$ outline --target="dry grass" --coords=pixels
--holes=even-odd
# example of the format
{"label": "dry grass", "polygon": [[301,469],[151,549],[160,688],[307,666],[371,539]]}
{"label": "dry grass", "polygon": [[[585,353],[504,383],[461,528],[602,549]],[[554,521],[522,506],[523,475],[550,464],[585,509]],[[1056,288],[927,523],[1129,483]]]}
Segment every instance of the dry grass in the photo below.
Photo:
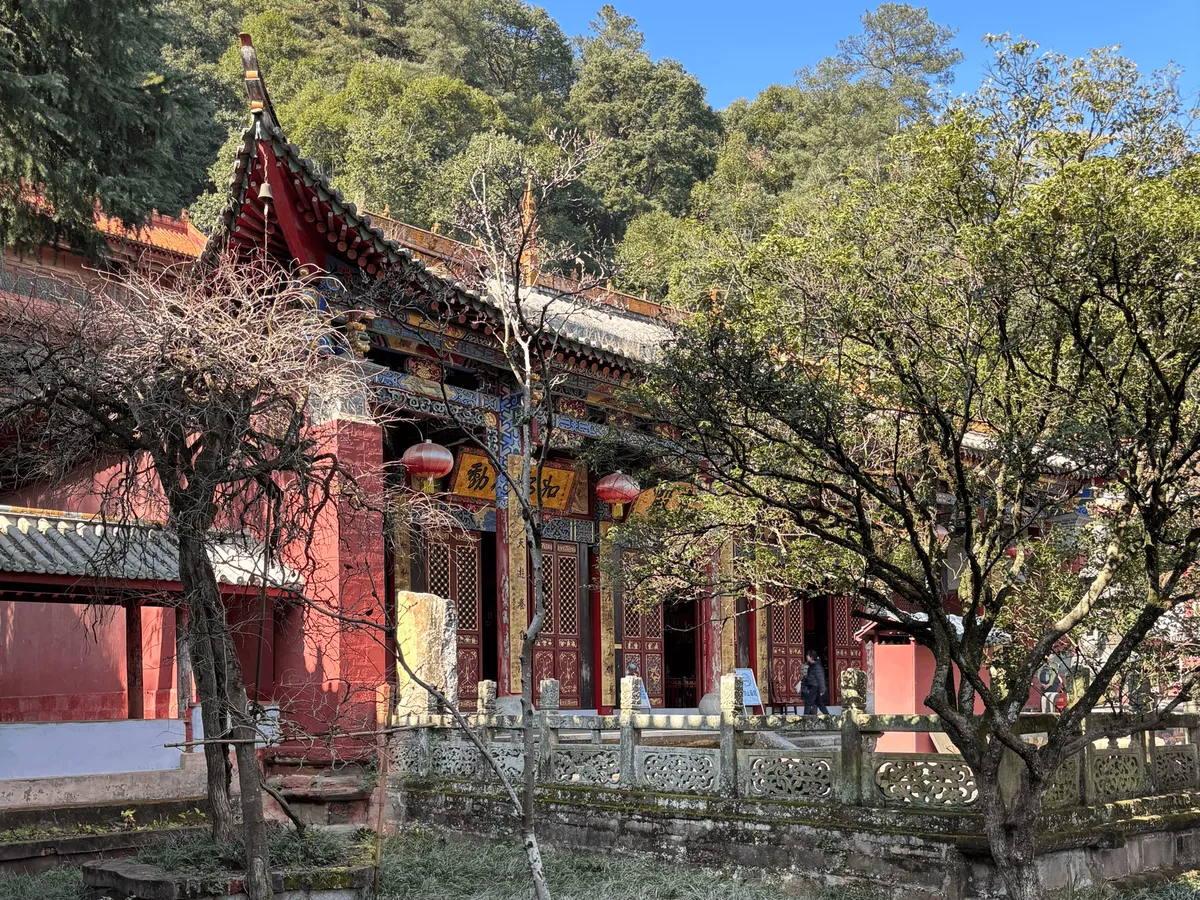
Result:
{"label": "dry grass", "polygon": [[[853,888],[834,888],[806,894],[785,888],[777,878],[702,869],[693,865],[606,854],[548,851],[544,858],[554,900],[835,900],[873,900],[873,893]],[[510,839],[489,843],[447,839],[428,830],[419,829],[386,840],[380,900],[528,900],[530,893],[523,852]],[[83,900],[85,895],[79,869],[66,867],[38,875],[0,875],[0,900]],[[1200,896],[1200,871],[1188,873],[1167,884],[1124,891],[1108,887],[1078,889],[1056,894],[1055,900],[1198,900]],[[186,869],[197,865],[193,845],[164,851],[162,861]],[[301,855],[310,863],[323,854],[306,845]]]}
{"label": "dry grass", "polygon": [[[703,869],[696,866],[644,858],[594,853],[545,851],[543,859],[554,900],[796,900],[801,895],[785,889],[776,877]],[[449,839],[421,828],[387,840],[380,900],[529,900],[529,877],[523,852],[513,838],[488,843]],[[843,890],[806,895],[808,900],[872,900],[870,893]]]}

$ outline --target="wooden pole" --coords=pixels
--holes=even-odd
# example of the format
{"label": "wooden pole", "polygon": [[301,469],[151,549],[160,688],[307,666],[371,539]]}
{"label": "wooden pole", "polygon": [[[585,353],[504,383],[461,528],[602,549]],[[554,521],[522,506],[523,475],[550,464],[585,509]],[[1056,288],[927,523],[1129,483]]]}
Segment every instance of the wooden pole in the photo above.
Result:
{"label": "wooden pole", "polygon": [[188,617],[186,608],[182,605],[175,608],[175,641],[176,653],[177,709],[179,718],[184,721],[185,741],[190,743],[194,738],[192,719],[193,679],[187,633]]}
{"label": "wooden pole", "polygon": [[126,619],[127,706],[129,719],[144,719],[144,712],[143,685],[144,685],[141,604],[137,599],[127,599],[124,604]]}
{"label": "wooden pole", "polygon": [[374,872],[374,898],[380,895],[380,885],[383,835],[387,797],[388,757],[387,746],[387,727],[390,710],[390,684],[384,684],[379,687],[380,700],[377,704],[379,770],[375,849]]}

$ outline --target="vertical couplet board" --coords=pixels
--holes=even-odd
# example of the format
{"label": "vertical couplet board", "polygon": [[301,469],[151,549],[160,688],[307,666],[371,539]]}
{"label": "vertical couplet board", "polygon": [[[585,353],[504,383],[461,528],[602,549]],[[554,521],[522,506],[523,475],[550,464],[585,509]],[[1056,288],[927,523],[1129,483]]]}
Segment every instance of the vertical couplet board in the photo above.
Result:
{"label": "vertical couplet board", "polygon": [[[533,650],[533,683],[536,689],[541,680],[553,678],[560,682],[560,707],[567,709],[580,709],[582,697],[581,655],[584,651],[582,630],[583,618],[581,601],[583,584],[580,545],[568,542],[545,541],[542,548],[542,557],[546,595],[547,617]],[[530,564],[529,616],[532,620],[534,608],[534,591]]]}
{"label": "vertical couplet board", "polygon": [[477,698],[477,684],[482,676],[482,584],[480,534],[476,532],[436,532],[429,535],[426,585],[429,592],[453,600],[457,614],[457,659],[460,709],[472,710]]}
{"label": "vertical couplet board", "polygon": [[768,602],[769,638],[769,700],[773,705],[790,706],[800,705],[803,701],[797,686],[802,679],[804,662],[804,601],[792,596],[784,587],[772,586],[765,591]]}

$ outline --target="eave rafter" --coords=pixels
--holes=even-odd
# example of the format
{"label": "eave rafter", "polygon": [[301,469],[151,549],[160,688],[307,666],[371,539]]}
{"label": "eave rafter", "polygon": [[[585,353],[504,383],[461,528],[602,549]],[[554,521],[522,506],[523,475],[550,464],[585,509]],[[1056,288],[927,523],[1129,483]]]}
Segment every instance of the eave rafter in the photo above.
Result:
{"label": "eave rafter", "polygon": [[[438,335],[460,355],[490,368],[503,368],[503,359],[495,338],[502,325],[496,306],[450,273],[431,270],[421,258],[389,237],[330,184],[311,159],[305,158],[280,129],[249,35],[240,36],[245,85],[252,116],[236,158],[225,209],[197,264],[208,265],[219,255],[246,255],[264,252],[281,265],[302,270],[309,268],[341,279],[348,292],[330,300],[332,306],[356,303],[354,287],[361,279],[392,280],[396,294],[394,306],[410,305],[425,317],[425,322],[399,321],[380,309],[371,337],[376,346],[391,348],[387,336],[414,335],[431,342]],[[559,332],[549,350],[566,375],[604,395],[633,380],[645,366],[621,354]],[[455,329],[455,335],[447,341],[446,324]]]}

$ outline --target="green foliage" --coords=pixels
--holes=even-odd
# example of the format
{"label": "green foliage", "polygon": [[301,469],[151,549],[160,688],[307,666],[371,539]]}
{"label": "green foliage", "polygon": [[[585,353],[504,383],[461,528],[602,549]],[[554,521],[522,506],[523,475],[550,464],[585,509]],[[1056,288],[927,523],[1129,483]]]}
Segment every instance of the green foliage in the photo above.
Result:
{"label": "green foliage", "polygon": [[208,824],[208,817],[200,810],[195,808],[171,817],[160,817],[146,823],[138,823],[133,810],[122,811],[117,820],[97,823],[44,826],[32,825],[12,829],[0,830],[0,844],[108,834],[118,831],[139,831],[162,830],[204,825]]}
{"label": "green foliage", "polygon": [[274,865],[289,868],[310,868],[345,864],[348,858],[349,846],[346,840],[321,829],[306,829],[303,835],[290,828],[272,828],[269,835],[270,857]]}
{"label": "green foliage", "polygon": [[528,129],[528,135],[536,135],[543,126],[559,124],[561,110],[575,76],[572,49],[558,24],[544,9],[516,0],[425,0],[419,5],[413,27],[413,44],[427,66],[440,73],[452,75],[496,98],[509,117]]}
{"label": "green foliage", "polygon": [[[245,867],[245,852],[242,843],[218,844],[207,835],[195,835],[173,840],[167,840],[142,849],[136,854],[139,861],[157,866],[167,872],[187,876],[208,889],[217,890]],[[272,867],[288,869],[306,869],[347,865],[356,854],[353,847],[343,838],[318,829],[307,829],[303,835],[290,828],[270,826],[268,833],[269,855]]]}
{"label": "green foliage", "polygon": [[154,209],[178,211],[197,191],[200,166],[219,140],[213,127],[196,127],[205,105],[197,88],[164,59],[161,49],[167,33],[167,20],[153,4],[113,0],[68,5],[54,0],[33,0],[8,8],[0,41],[0,109],[4,109],[4,126],[0,130],[0,243],[28,247],[61,240],[86,251],[100,252],[92,223],[96,208],[129,224],[138,223]]}
{"label": "green foliage", "polygon": [[675,60],[653,61],[643,47],[643,39],[630,17],[619,15],[611,5],[605,5],[592,25],[592,34],[581,40],[579,77],[571,91],[569,109],[572,121],[585,132],[596,133],[610,142],[605,152],[590,166],[584,181],[601,198],[604,210],[597,229],[603,238],[619,238],[631,218],[639,213],[657,209],[678,215],[685,211],[692,186],[713,171],[721,122],[705,101],[704,87]]}
{"label": "green foliage", "polygon": [[[1195,571],[1200,498],[1194,476],[1200,428],[1197,404],[1200,318],[1200,173],[1189,118],[1169,77],[1147,76],[1109,50],[1078,60],[1041,53],[1029,42],[998,43],[994,77],[981,91],[888,142],[886,167],[868,166],[780,206],[777,223],[726,263],[728,291],[690,320],[644,400],[654,416],[677,425],[684,437],[681,470],[702,458],[718,485],[676,529],[705,526],[732,511],[744,567],[796,589],[851,592],[867,617],[889,619],[966,674],[997,663],[992,679],[950,691],[934,682],[927,701],[982,779],[998,751],[991,735],[1023,706],[1031,679],[1053,648],[1097,673],[1093,692],[1077,698],[1079,715],[1101,700],[1122,705],[1130,686],[1156,677],[1167,687],[1197,640],[1169,610],[1187,608],[1200,597]],[[1052,770],[1071,737],[1069,720],[1028,763],[1035,779]],[[689,561],[667,553],[667,572],[686,572]],[[636,542],[646,553],[671,544],[661,536]],[[960,603],[966,623],[964,634],[947,618]],[[1001,635],[1012,651],[1002,661],[992,654]],[[1099,498],[1080,485],[1105,483]],[[922,619],[905,621],[905,608],[921,610]]]}
{"label": "green foliage", "polygon": [[[522,900],[529,895],[528,865],[520,848],[509,842],[467,842],[416,831],[385,839],[380,900],[406,900],[417,896],[429,900],[457,900],[466,896],[480,900]],[[642,900],[650,897],[677,900],[764,900],[787,895],[775,877],[757,872],[735,875],[723,871],[667,864],[650,858],[544,850],[543,859],[552,896],[566,900],[586,900],[600,896],[613,900]]]}
{"label": "green foliage", "polygon": [[[342,167],[338,167],[335,154],[329,161],[337,183],[347,194],[374,210],[389,206],[395,218],[427,226],[435,221],[430,214],[432,184],[444,164],[465,150],[475,135],[501,129],[507,124],[496,102],[485,93],[447,76],[418,76],[393,95],[386,104],[358,104],[351,98],[344,114],[347,128],[341,133],[345,142]],[[334,103],[344,100],[335,96]]]}
{"label": "green foliage", "polygon": [[[863,16],[864,32],[841,43],[838,54],[802,73],[796,85],[771,87],[751,103],[738,101],[721,117],[706,104],[703,86],[674,60],[651,60],[634,20],[605,5],[575,52],[553,17],[523,0],[379,0],[349,4],[338,0],[166,0],[159,14],[123,4],[121,16],[102,16],[106,5],[89,5],[98,25],[87,32],[98,52],[79,59],[125,62],[126,70],[106,72],[81,64],[63,77],[89,84],[90,100],[73,87],[80,117],[85,109],[117,109],[109,131],[91,129],[85,137],[108,154],[82,179],[34,144],[13,151],[8,179],[44,180],[57,209],[53,222],[30,222],[28,203],[4,218],[12,239],[34,244],[49,231],[85,241],[90,208],[103,190],[102,208],[136,221],[153,205],[171,211],[190,200],[193,221],[205,230],[214,227],[247,118],[237,33],[251,33],[283,128],[347,195],[364,206],[428,228],[446,215],[447,196],[462,191],[467,149],[510,134],[531,154],[547,143],[547,129],[598,135],[607,145],[543,226],[543,234],[580,245],[615,244],[636,217],[645,216],[619,260],[629,288],[695,298],[729,277],[720,260],[762,235],[785,194],[829,178],[871,155],[895,129],[932,109],[929,90],[946,84],[958,55],[947,46],[952,33],[912,7],[888,3]],[[37,66],[23,57],[70,34],[47,12],[48,27],[26,36],[19,29],[9,57],[30,70],[6,81],[17,109],[33,98],[28,124],[45,114],[62,79],[37,80]],[[130,83],[143,89],[136,102],[113,105],[108,95]],[[149,135],[120,129],[122,118],[156,125]],[[121,166],[120,181],[104,180],[105,166]],[[58,199],[73,186],[83,187],[71,202]],[[692,220],[679,227],[659,213]]]}
{"label": "green foliage", "polygon": [[[927,11],[900,4],[886,4],[862,16],[863,32],[839,42],[837,54],[799,72],[795,84],[769,86],[752,101],[737,100],[721,114],[727,139],[718,154],[712,176],[694,185],[687,203],[687,225],[679,228],[664,226],[656,238],[639,227],[617,253],[627,287],[648,289],[682,307],[692,308],[713,290],[725,291],[732,276],[724,262],[738,257],[775,225],[780,207],[808,189],[835,181],[854,168],[860,169],[882,159],[889,138],[936,109],[935,90],[948,84],[962,54],[948,46],[954,32],[929,20]],[[654,260],[672,260],[669,275]]]}

